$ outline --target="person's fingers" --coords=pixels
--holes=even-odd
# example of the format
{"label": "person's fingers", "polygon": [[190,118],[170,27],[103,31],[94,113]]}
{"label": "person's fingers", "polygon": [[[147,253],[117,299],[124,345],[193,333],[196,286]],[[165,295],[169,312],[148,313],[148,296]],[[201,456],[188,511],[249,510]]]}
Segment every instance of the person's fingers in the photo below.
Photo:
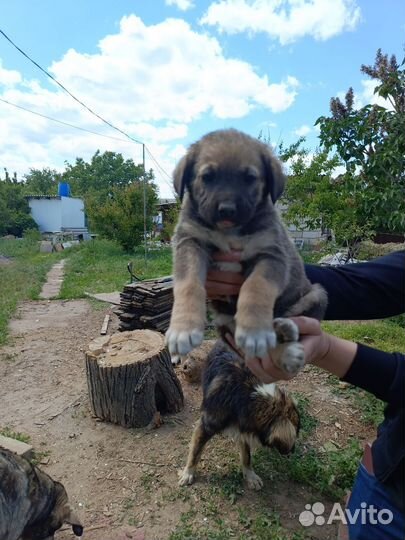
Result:
{"label": "person's fingers", "polygon": [[242,251],[236,250],[232,250],[228,252],[222,252],[218,251],[213,254],[213,259],[214,261],[223,262],[240,262],[241,258]]}
{"label": "person's fingers", "polygon": [[208,270],[207,277],[207,281],[210,281],[231,284],[235,284],[240,285],[243,283],[244,279],[242,275],[237,273],[227,271],[213,270]]}
{"label": "person's fingers", "polygon": [[261,364],[263,369],[274,381],[283,380],[291,380],[294,376],[284,371],[275,365],[270,356],[261,359]]}
{"label": "person's fingers", "polygon": [[268,373],[263,368],[261,359],[255,358],[246,359],[246,365],[259,380],[265,383],[273,383],[276,379],[274,378]]}
{"label": "person's fingers", "polygon": [[320,322],[316,319],[304,316],[300,316],[296,317],[291,317],[291,320],[297,325],[300,335],[320,335],[322,332]]}
{"label": "person's fingers", "polygon": [[208,298],[212,300],[216,299],[220,299],[227,296],[237,296],[240,290],[240,285],[235,285],[223,283],[213,282],[207,281],[205,286]]}

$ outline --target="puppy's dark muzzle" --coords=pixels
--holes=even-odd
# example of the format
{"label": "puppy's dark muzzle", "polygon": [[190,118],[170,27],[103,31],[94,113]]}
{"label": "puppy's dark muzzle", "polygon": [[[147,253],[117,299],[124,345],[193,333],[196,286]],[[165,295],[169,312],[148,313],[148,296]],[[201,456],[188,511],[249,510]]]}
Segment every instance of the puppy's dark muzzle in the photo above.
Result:
{"label": "puppy's dark muzzle", "polygon": [[236,217],[237,213],[237,209],[235,204],[231,202],[222,202],[218,204],[217,216],[218,214],[218,219],[224,221],[234,221]]}

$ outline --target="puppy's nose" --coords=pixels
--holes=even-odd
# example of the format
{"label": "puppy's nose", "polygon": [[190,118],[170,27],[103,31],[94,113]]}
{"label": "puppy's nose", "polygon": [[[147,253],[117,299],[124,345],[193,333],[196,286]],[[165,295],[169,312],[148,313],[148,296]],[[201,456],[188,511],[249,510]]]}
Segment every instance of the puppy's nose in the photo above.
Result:
{"label": "puppy's nose", "polygon": [[218,206],[218,214],[220,219],[227,220],[232,220],[235,218],[236,214],[236,205],[232,202],[221,202]]}

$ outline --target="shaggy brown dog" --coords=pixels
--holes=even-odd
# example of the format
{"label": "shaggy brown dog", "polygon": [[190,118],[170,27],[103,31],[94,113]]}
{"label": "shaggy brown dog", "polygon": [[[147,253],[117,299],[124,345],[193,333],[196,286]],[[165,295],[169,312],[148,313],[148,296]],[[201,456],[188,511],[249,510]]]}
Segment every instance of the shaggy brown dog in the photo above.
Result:
{"label": "shaggy brown dog", "polygon": [[213,436],[221,432],[228,432],[239,444],[243,475],[250,489],[260,489],[263,484],[261,479],[254,471],[251,465],[251,452],[254,446],[259,445],[276,449],[283,454],[290,452],[294,447],[299,428],[299,413],[291,397],[273,384],[262,384],[249,370],[239,356],[227,349],[222,342],[218,342],[208,357],[203,374],[203,399],[201,416],[193,433],[187,463],[180,475],[179,485],[191,484],[194,480],[196,468],[205,445]]}
{"label": "shaggy brown dog", "polygon": [[234,335],[236,343],[246,358],[267,357],[271,348],[271,357],[276,364],[287,372],[296,373],[304,364],[304,356],[296,325],[287,316],[306,315],[321,319],[326,308],[327,300],[325,291],[318,285],[312,285],[306,277],[303,264],[274,206],[283,191],[285,180],[280,164],[267,145],[240,132],[230,129],[210,133],[191,146],[174,171],[174,185],[183,203],[174,239],[174,305],[166,342],[172,355],[185,355],[202,341],[206,317],[206,298],[205,285],[207,270],[211,263],[211,255],[215,250],[226,251],[236,249],[242,252],[241,270],[246,278],[237,297],[211,303],[217,315],[216,325],[229,329]]}
{"label": "shaggy brown dog", "polygon": [[83,535],[83,527],[78,519],[74,514],[68,502],[67,494],[63,485],[58,482],[53,481],[51,477],[33,465],[27,460],[14,454],[6,449],[0,448],[0,540],[53,540],[55,531],[61,528],[64,523],[72,525],[73,532],[78,536]]}

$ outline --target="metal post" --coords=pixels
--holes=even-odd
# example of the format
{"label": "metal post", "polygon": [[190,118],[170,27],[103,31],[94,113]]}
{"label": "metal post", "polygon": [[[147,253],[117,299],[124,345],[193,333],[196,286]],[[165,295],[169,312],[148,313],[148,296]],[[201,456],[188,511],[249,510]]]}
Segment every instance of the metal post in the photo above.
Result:
{"label": "metal post", "polygon": [[147,261],[147,241],[146,218],[147,216],[146,211],[147,213],[146,204],[146,178],[145,155],[145,145],[143,142],[142,147],[142,152],[143,174],[143,200],[144,222],[144,251],[145,265]]}

